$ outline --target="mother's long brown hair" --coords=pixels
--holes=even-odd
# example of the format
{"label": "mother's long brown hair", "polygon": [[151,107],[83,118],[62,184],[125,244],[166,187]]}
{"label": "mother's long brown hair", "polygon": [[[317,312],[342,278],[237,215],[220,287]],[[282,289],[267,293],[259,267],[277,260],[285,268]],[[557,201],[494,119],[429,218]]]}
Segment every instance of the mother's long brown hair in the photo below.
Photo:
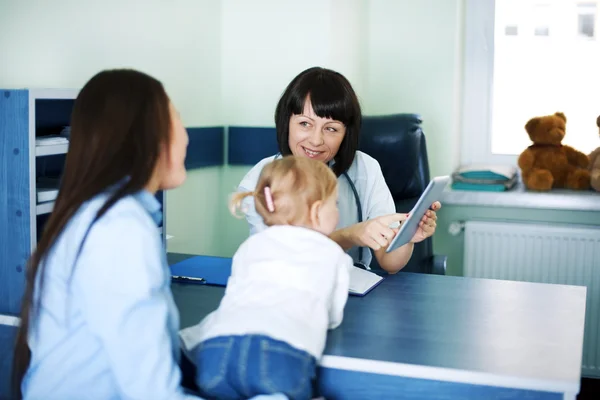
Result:
{"label": "mother's long brown hair", "polygon": [[[28,263],[26,288],[22,303],[20,327],[18,331],[13,361],[13,383],[16,396],[21,398],[21,383],[30,362],[31,356],[27,341],[30,324],[36,318],[44,280],[44,259],[69,221],[83,204],[97,195],[122,182],[97,213],[95,220],[101,217],[119,200],[146,187],[154,173],[162,148],[168,148],[170,141],[170,126],[169,100],[161,82],[147,75],[133,70],[121,69],[100,72],[89,80],[80,92],[74,104],[71,119],[70,143],[60,187],[53,212],[47,222],[41,238]],[[39,280],[34,303],[35,279],[39,275]]]}

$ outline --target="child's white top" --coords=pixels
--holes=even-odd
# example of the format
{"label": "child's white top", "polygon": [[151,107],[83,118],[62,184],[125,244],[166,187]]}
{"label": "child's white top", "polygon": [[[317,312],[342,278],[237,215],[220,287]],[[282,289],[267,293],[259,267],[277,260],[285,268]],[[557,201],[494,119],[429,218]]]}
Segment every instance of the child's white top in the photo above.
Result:
{"label": "child's white top", "polygon": [[[354,160],[347,172],[348,177],[355,187],[361,204],[362,212],[362,220],[365,221],[397,212],[390,190],[387,185],[379,163],[372,157],[360,151],[356,151]],[[337,204],[339,212],[339,221],[336,229],[342,229],[358,223],[358,206],[351,185],[343,175],[338,178],[338,195]],[[278,155],[265,158],[258,163],[247,173],[238,186],[238,192],[254,191],[264,167],[275,159],[282,157]],[[244,202],[246,218],[250,226],[250,234],[252,235],[266,228],[263,219],[256,211],[253,198],[248,196]],[[363,249],[363,259],[359,258],[359,248],[355,246],[346,252],[357,262],[361,262],[368,266],[371,264],[372,254],[367,247]],[[408,208],[398,212],[409,212]]]}
{"label": "child's white top", "polygon": [[323,353],[327,331],[338,326],[342,321],[349,288],[349,271],[353,266],[353,261],[340,246],[323,234],[305,228],[290,226],[273,226],[253,235],[243,243],[233,257],[232,270],[224,296],[218,309],[207,316],[200,324],[184,329],[180,333],[185,349],[189,351],[202,341],[219,336],[251,334],[261,334],[286,342],[292,346],[305,351],[319,359]]}

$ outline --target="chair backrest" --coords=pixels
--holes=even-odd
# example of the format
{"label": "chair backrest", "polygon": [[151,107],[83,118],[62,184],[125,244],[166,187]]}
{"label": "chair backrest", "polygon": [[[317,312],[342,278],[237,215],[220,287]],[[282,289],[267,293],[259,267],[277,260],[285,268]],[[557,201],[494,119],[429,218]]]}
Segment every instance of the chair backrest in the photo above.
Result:
{"label": "chair backrest", "polygon": [[[379,116],[364,116],[360,137],[359,149],[376,159],[379,163],[384,177],[393,197],[397,212],[406,213],[411,210],[430,181],[430,176],[425,136],[421,127],[422,121],[421,116],[414,114],[395,114]],[[433,256],[432,240],[429,238],[416,245],[410,261],[403,271],[410,272],[423,272],[422,267],[424,260]],[[378,267],[375,257],[371,266]]]}

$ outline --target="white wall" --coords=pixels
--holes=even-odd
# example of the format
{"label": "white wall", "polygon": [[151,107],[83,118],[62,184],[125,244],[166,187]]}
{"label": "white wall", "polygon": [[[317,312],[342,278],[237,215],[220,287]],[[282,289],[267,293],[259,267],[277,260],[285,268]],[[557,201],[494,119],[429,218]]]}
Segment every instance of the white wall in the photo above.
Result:
{"label": "white wall", "polygon": [[368,21],[369,4],[371,0],[330,0],[331,9],[329,21],[329,29],[331,38],[329,63],[324,66],[340,72],[350,81],[362,104],[365,100],[365,87],[368,70],[367,50],[369,30]]}
{"label": "white wall", "polygon": [[0,0],[0,87],[7,88],[29,87],[80,88],[92,75],[105,68],[126,67],[136,68],[155,76],[163,82],[175,105],[179,108],[185,123],[189,125],[212,125],[221,123],[220,106],[220,2],[210,0],[180,0],[170,1],[150,0],[106,1],[44,0],[12,1]]}
{"label": "white wall", "polygon": [[334,69],[345,75],[354,86],[366,115],[406,112],[420,113],[424,120],[424,129],[427,137],[432,175],[448,174],[459,164],[462,55],[462,40],[464,0],[306,0],[300,8],[295,0],[224,0],[222,11],[222,72],[223,117],[227,125],[273,126],[273,113],[277,100],[291,79],[305,68],[318,65]]}
{"label": "white wall", "polygon": [[458,165],[460,156],[460,117],[462,61],[462,37],[464,0],[369,0],[368,17],[368,29],[366,89],[364,105],[366,114],[383,114],[400,112],[419,113],[423,118],[432,175],[448,174]]}
{"label": "white wall", "polygon": [[328,62],[329,35],[320,33],[317,27],[322,26],[325,32],[328,26],[328,12],[315,13],[311,10],[324,2],[321,0],[306,0],[300,8],[296,2],[272,0],[224,0],[222,6],[222,75],[223,113],[228,125],[273,126],[273,113],[278,99],[288,82],[300,71],[314,65],[322,65]]}
{"label": "white wall", "polygon": [[[222,125],[221,104],[221,2],[212,0],[182,0],[166,1],[158,0],[98,1],[54,0],[20,1],[0,0],[0,88],[46,87],[57,88],[81,88],[92,75],[105,68],[130,67],[149,73],[162,81],[173,102],[179,110],[186,126]],[[206,188],[219,186],[220,172],[215,169],[191,171],[187,182],[180,188],[168,193],[166,218],[168,233],[174,235],[168,246],[176,251],[195,249],[200,252],[208,252],[218,240],[205,227],[215,226],[219,217],[214,213],[196,211],[215,209],[221,200]]]}
{"label": "white wall", "polygon": [[[306,0],[301,3],[295,0],[130,0],[121,2],[93,0],[17,1],[0,0],[0,87],[80,87],[95,73],[103,68],[132,67],[148,72],[163,81],[186,126],[234,125],[273,126],[273,114],[278,99],[290,80],[304,69],[316,65],[334,69],[345,75],[353,85],[366,115],[405,112],[419,112],[423,117],[433,175],[450,172],[459,162],[461,44],[463,0]],[[169,243],[169,250],[228,256],[248,233],[244,221],[236,221],[227,214],[227,198],[248,168],[233,167],[193,170],[182,187],[169,193],[167,201],[167,230],[174,237]]]}
{"label": "white wall", "polygon": [[301,3],[290,0],[222,0],[222,73],[223,115],[227,125],[274,126],[273,114],[278,100],[288,83],[299,73],[308,67],[319,66],[333,68],[344,74],[352,81],[362,79],[361,58],[363,24],[359,22],[364,9],[365,0],[305,0]]}

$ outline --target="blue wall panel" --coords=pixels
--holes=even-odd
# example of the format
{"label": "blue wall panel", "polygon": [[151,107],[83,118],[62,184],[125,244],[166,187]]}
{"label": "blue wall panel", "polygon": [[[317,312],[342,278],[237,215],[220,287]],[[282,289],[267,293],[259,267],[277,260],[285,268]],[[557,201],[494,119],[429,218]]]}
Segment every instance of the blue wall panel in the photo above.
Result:
{"label": "blue wall panel", "polygon": [[202,127],[200,128],[186,128],[189,136],[189,142],[185,164],[187,169],[192,169],[204,167],[219,166],[224,164],[224,127]]}
{"label": "blue wall panel", "polygon": [[[267,127],[228,127],[228,145],[227,152],[229,165],[241,165],[248,166],[253,165],[264,158],[276,154],[278,150],[275,128]],[[190,141],[187,151],[186,166],[188,170],[197,168],[219,166],[224,165],[224,148],[225,144],[224,135],[224,127],[192,127],[187,129]]]}
{"label": "blue wall panel", "polygon": [[28,92],[23,90],[0,91],[0,294],[0,314],[19,314],[20,304],[25,282],[25,266],[30,253],[30,216],[29,177]]}
{"label": "blue wall panel", "polygon": [[276,131],[274,127],[229,127],[228,136],[228,163],[231,165],[254,165],[265,157],[272,156],[279,152],[276,137]]}

